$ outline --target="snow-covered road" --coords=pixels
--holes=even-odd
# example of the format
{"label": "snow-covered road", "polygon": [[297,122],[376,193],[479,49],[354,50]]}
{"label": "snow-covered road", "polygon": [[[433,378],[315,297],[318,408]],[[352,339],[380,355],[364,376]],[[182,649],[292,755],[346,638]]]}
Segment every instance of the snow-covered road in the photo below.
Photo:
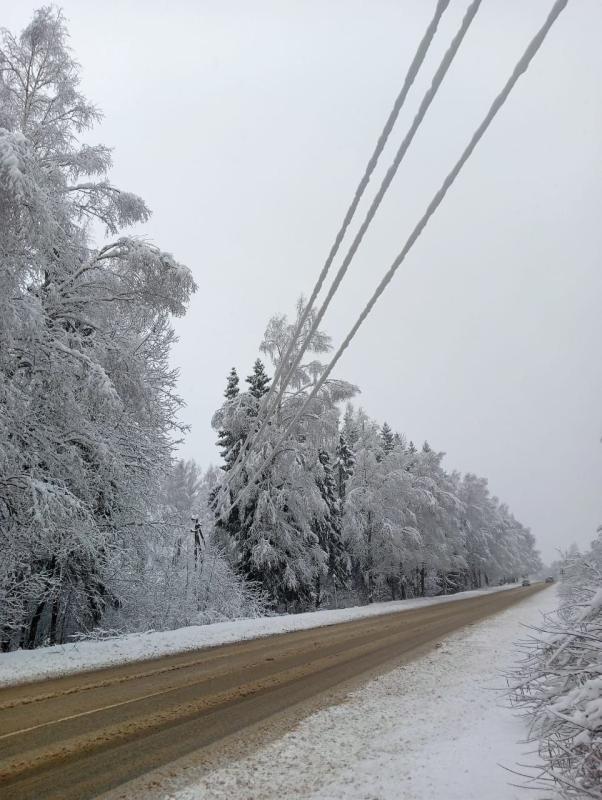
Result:
{"label": "snow-covered road", "polygon": [[517,588],[515,584],[449,595],[392,602],[383,602],[334,610],[324,610],[236,620],[204,625],[190,626],[171,631],[135,633],[97,641],[90,640],[0,654],[0,687],[47,679],[181,653],[288,632],[305,630],[383,615],[414,610],[443,603],[450,603]]}
{"label": "snow-covered road", "polygon": [[439,647],[340,698],[331,693],[327,702],[334,702],[300,721],[292,730],[249,755],[212,770],[190,759],[156,773],[155,791],[147,781],[139,797],[178,800],[282,800],[287,797],[308,800],[426,800],[439,797],[448,800],[518,800],[534,794],[509,785],[519,780],[504,769],[528,760],[527,747],[519,742],[525,733],[523,722],[504,706],[500,673],[515,657],[512,643],[526,634],[521,625],[534,623],[556,603],[556,591],[540,592],[508,610],[447,637]]}

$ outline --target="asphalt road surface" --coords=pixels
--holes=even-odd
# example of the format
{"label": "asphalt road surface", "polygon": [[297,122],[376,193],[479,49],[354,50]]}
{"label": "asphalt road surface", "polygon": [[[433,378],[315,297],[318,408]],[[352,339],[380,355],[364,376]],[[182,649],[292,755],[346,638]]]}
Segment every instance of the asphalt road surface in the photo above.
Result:
{"label": "asphalt road surface", "polygon": [[308,630],[272,636],[0,690],[0,798],[19,800],[87,800],[179,757],[213,744],[227,736],[336,686],[439,640],[447,634],[503,610],[545,587],[542,583],[526,588],[519,588]]}

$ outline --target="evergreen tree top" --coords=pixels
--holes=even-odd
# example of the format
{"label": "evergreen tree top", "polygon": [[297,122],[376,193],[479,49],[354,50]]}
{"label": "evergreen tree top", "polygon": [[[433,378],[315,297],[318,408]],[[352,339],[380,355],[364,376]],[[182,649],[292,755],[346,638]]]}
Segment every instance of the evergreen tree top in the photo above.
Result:
{"label": "evergreen tree top", "polygon": [[392,430],[388,424],[384,422],[381,428],[380,433],[380,437],[382,445],[384,452],[388,454],[393,451],[395,444],[394,435]]}
{"label": "evergreen tree top", "polygon": [[246,381],[249,385],[249,393],[258,400],[267,393],[269,389],[270,379],[265,370],[263,362],[258,357],[253,366],[253,371],[246,379]]}
{"label": "evergreen tree top", "polygon": [[343,484],[353,473],[355,462],[355,456],[353,451],[347,443],[345,436],[341,432],[339,439],[339,443],[336,450],[336,464],[339,474],[340,494],[343,495]]}
{"label": "evergreen tree top", "polygon": [[359,439],[359,433],[354,411],[352,404],[348,402],[343,418],[342,432],[346,442],[349,446],[354,447],[357,443]]}
{"label": "evergreen tree top", "polygon": [[239,394],[239,379],[235,367],[232,367],[227,379],[227,385],[224,394],[227,400],[231,400]]}
{"label": "evergreen tree top", "polygon": [[353,463],[355,462],[355,458],[353,449],[348,443],[344,433],[340,433],[338,446],[336,452],[338,460]]}

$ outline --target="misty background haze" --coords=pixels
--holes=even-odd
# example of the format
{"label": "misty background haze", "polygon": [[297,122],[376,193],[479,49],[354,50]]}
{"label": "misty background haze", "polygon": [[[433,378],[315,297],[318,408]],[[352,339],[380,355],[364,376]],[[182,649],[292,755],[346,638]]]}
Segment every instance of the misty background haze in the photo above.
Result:
{"label": "misty background haze", "polygon": [[[181,372],[179,390],[187,405],[182,417],[192,426],[181,451],[204,466],[219,460],[209,419],[221,402],[227,371],[235,365],[243,377],[249,372],[269,316],[277,311],[292,315],[298,295],[309,293],[430,16],[432,2],[175,2],[106,2],[60,2],[68,20],[72,46],[83,67],[82,89],[105,112],[105,120],[85,139],[114,145],[114,183],[142,195],[154,212],[151,222],[133,231],[172,248],[177,259],[190,267],[199,286],[185,317],[174,322],[180,339],[172,359]],[[602,7],[594,0],[571,2],[414,250],[341,361],[335,374],[361,386],[358,405],[410,438],[447,452],[445,466],[488,476],[491,487],[535,533],[546,561],[573,541],[585,547],[602,521],[602,373],[599,350],[602,339],[600,250],[602,54],[599,47]],[[548,0],[489,0],[482,7],[322,326],[338,345],[496,95],[548,9]],[[371,184],[377,186],[465,10],[466,4],[452,1]],[[16,31],[25,27],[36,3],[2,4],[1,24]]]}

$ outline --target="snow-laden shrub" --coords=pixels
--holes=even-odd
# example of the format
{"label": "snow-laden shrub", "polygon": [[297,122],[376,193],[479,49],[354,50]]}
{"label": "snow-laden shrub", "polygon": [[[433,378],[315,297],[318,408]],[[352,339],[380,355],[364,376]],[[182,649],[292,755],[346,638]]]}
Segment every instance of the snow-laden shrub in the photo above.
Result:
{"label": "snow-laden shrub", "polygon": [[[190,625],[206,624],[246,617],[261,616],[266,609],[258,591],[234,572],[220,546],[208,535],[206,543],[195,558],[193,540],[183,542],[176,547],[155,545],[142,570],[133,563],[127,572],[123,571],[120,577],[122,581],[121,605],[105,614],[102,625],[123,633],[150,630],[171,630]],[[91,630],[88,635],[96,635]]]}
{"label": "snow-laden shrub", "polygon": [[574,556],[565,566],[565,578],[559,589],[560,605],[557,611],[545,617],[544,623],[533,631],[528,641],[524,642],[525,657],[512,678],[512,701],[526,712],[530,725],[530,740],[537,742],[540,763],[527,770],[533,775],[536,785],[552,787],[558,798],[602,798],[602,533],[586,557]]}

